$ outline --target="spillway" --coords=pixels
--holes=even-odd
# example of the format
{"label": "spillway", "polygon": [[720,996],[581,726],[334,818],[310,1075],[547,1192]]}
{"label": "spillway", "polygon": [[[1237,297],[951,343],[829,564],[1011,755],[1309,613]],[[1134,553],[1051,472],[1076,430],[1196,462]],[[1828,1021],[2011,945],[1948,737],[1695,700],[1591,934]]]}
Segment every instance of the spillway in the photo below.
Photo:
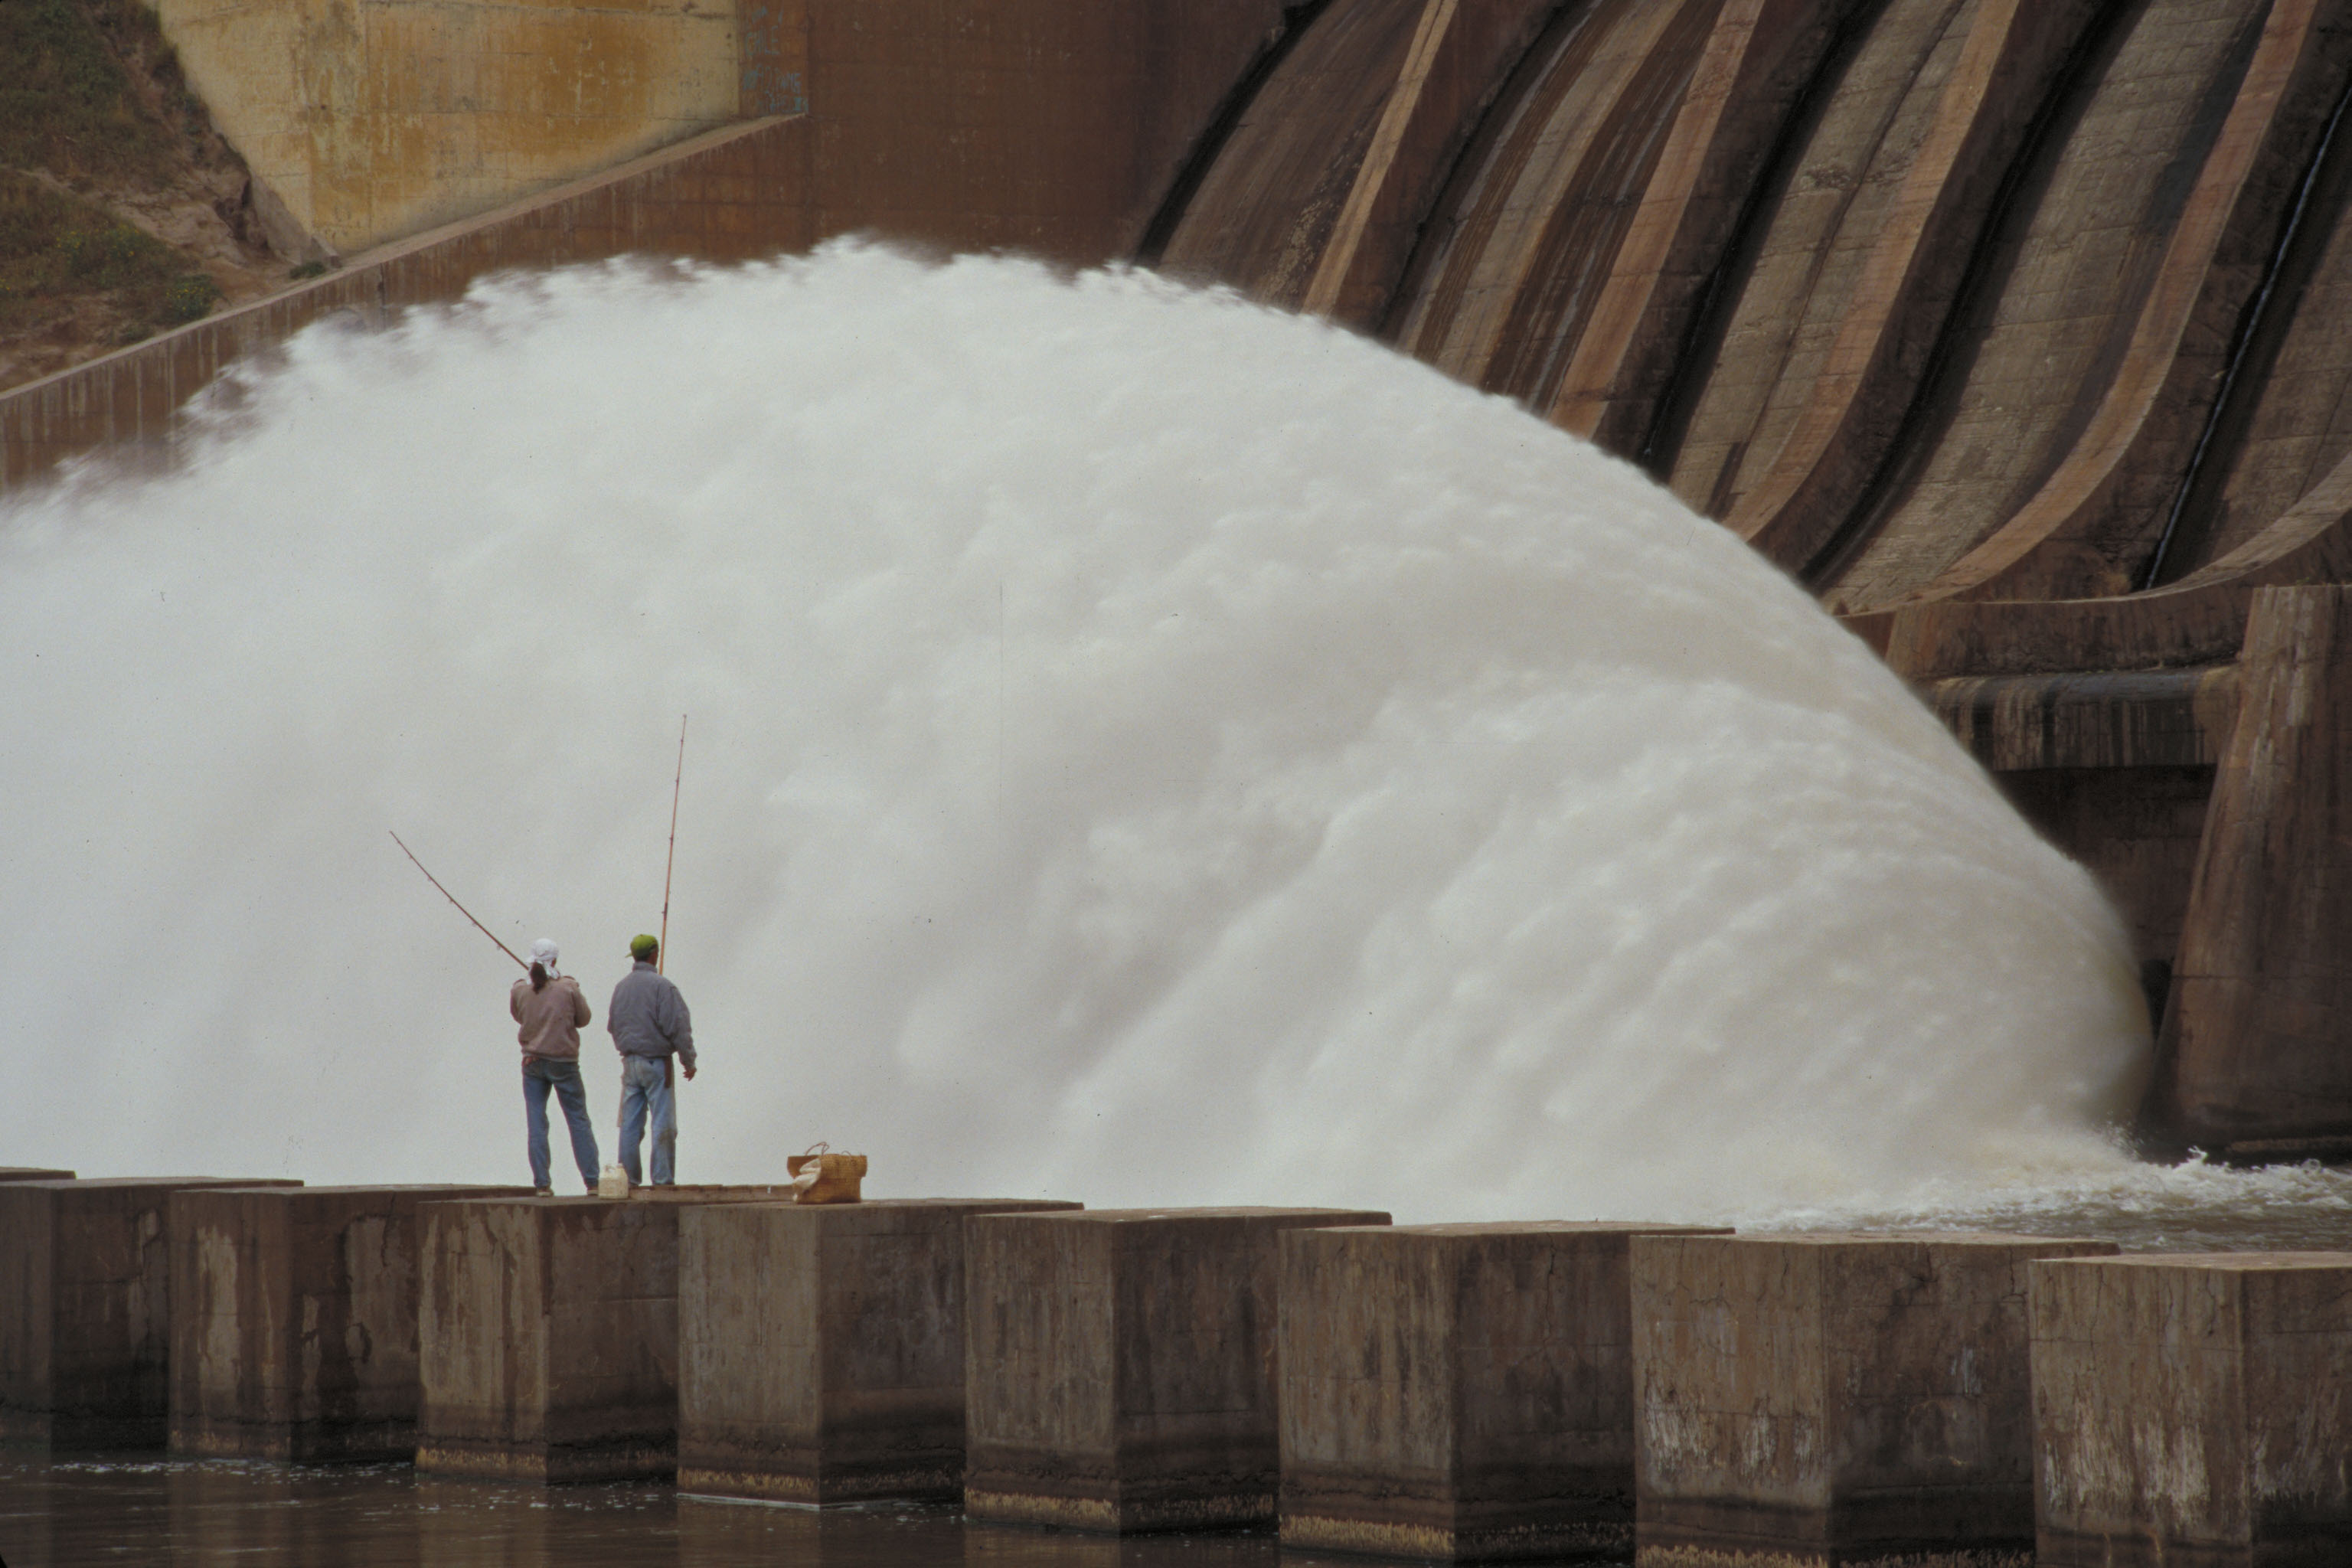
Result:
{"label": "spillway", "polygon": [[1083,1189],[1093,1202],[1370,1201],[1423,1216],[1633,1213],[1712,1215],[1888,1204],[2041,1171],[2125,1180],[2110,1135],[2144,1081],[2147,1021],[2122,930],[2084,872],[2034,837],[1925,708],[1791,583],[1621,461],[1372,342],[1214,290],[974,258],[939,266],[848,244],[737,270],[593,268],[493,284],[375,334],[323,325],[222,387],[168,473],[87,468],[5,511],[0,636],[12,679],[5,786],[17,814],[0,906],[45,955],[5,1025],[11,1060],[62,1064],[26,1085],[25,1156],[297,1172],[314,1181],[498,1178],[518,1164],[507,961],[457,919],[385,837],[401,835],[512,947],[551,934],[600,1006],[630,933],[656,921],[675,728],[690,712],[671,954],[709,1064],[683,1109],[686,1180],[751,1178],[819,1137],[870,1152],[881,1191]]}

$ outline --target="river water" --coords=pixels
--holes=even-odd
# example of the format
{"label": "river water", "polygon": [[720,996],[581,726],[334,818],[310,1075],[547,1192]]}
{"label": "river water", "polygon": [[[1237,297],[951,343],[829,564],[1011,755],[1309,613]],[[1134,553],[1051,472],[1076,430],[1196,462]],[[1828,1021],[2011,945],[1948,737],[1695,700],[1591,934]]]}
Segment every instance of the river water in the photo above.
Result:
{"label": "river water", "polygon": [[247,1462],[114,1458],[54,1461],[0,1457],[0,1558],[11,1568],[70,1568],[117,1563],[150,1568],[720,1568],[772,1563],[809,1568],[1309,1568],[1336,1560],[1280,1552],[1270,1531],[1115,1539],[967,1524],[951,1506],[812,1510],[703,1501],[653,1485],[533,1488],[420,1479],[408,1467],[304,1468]]}

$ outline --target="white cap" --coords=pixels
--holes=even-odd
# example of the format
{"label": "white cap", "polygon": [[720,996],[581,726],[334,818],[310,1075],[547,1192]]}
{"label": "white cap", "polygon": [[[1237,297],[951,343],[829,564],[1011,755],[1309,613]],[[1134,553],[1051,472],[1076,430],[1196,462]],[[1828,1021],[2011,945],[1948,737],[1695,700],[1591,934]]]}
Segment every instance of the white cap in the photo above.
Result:
{"label": "white cap", "polygon": [[533,962],[542,966],[551,976],[558,973],[557,963],[558,951],[556,943],[552,940],[541,938],[534,942],[530,949],[530,957]]}

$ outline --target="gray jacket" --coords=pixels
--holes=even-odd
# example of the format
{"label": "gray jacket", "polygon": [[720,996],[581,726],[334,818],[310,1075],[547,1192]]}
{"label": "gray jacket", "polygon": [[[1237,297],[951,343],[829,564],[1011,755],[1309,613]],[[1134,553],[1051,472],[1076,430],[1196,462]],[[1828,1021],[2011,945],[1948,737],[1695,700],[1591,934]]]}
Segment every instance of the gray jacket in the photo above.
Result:
{"label": "gray jacket", "polygon": [[608,1029],[620,1054],[658,1058],[676,1052],[682,1065],[691,1069],[697,1065],[688,1010],[677,987],[648,963],[639,961],[616,986],[608,1011]]}

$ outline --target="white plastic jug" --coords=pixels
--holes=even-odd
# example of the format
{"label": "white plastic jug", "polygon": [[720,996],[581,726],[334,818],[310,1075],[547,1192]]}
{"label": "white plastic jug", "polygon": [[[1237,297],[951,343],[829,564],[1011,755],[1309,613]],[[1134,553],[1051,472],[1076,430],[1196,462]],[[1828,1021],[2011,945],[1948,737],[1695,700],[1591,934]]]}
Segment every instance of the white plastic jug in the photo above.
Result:
{"label": "white plastic jug", "polygon": [[629,1195],[630,1184],[625,1170],[619,1163],[607,1163],[602,1168],[595,1193],[601,1199],[625,1199]]}

